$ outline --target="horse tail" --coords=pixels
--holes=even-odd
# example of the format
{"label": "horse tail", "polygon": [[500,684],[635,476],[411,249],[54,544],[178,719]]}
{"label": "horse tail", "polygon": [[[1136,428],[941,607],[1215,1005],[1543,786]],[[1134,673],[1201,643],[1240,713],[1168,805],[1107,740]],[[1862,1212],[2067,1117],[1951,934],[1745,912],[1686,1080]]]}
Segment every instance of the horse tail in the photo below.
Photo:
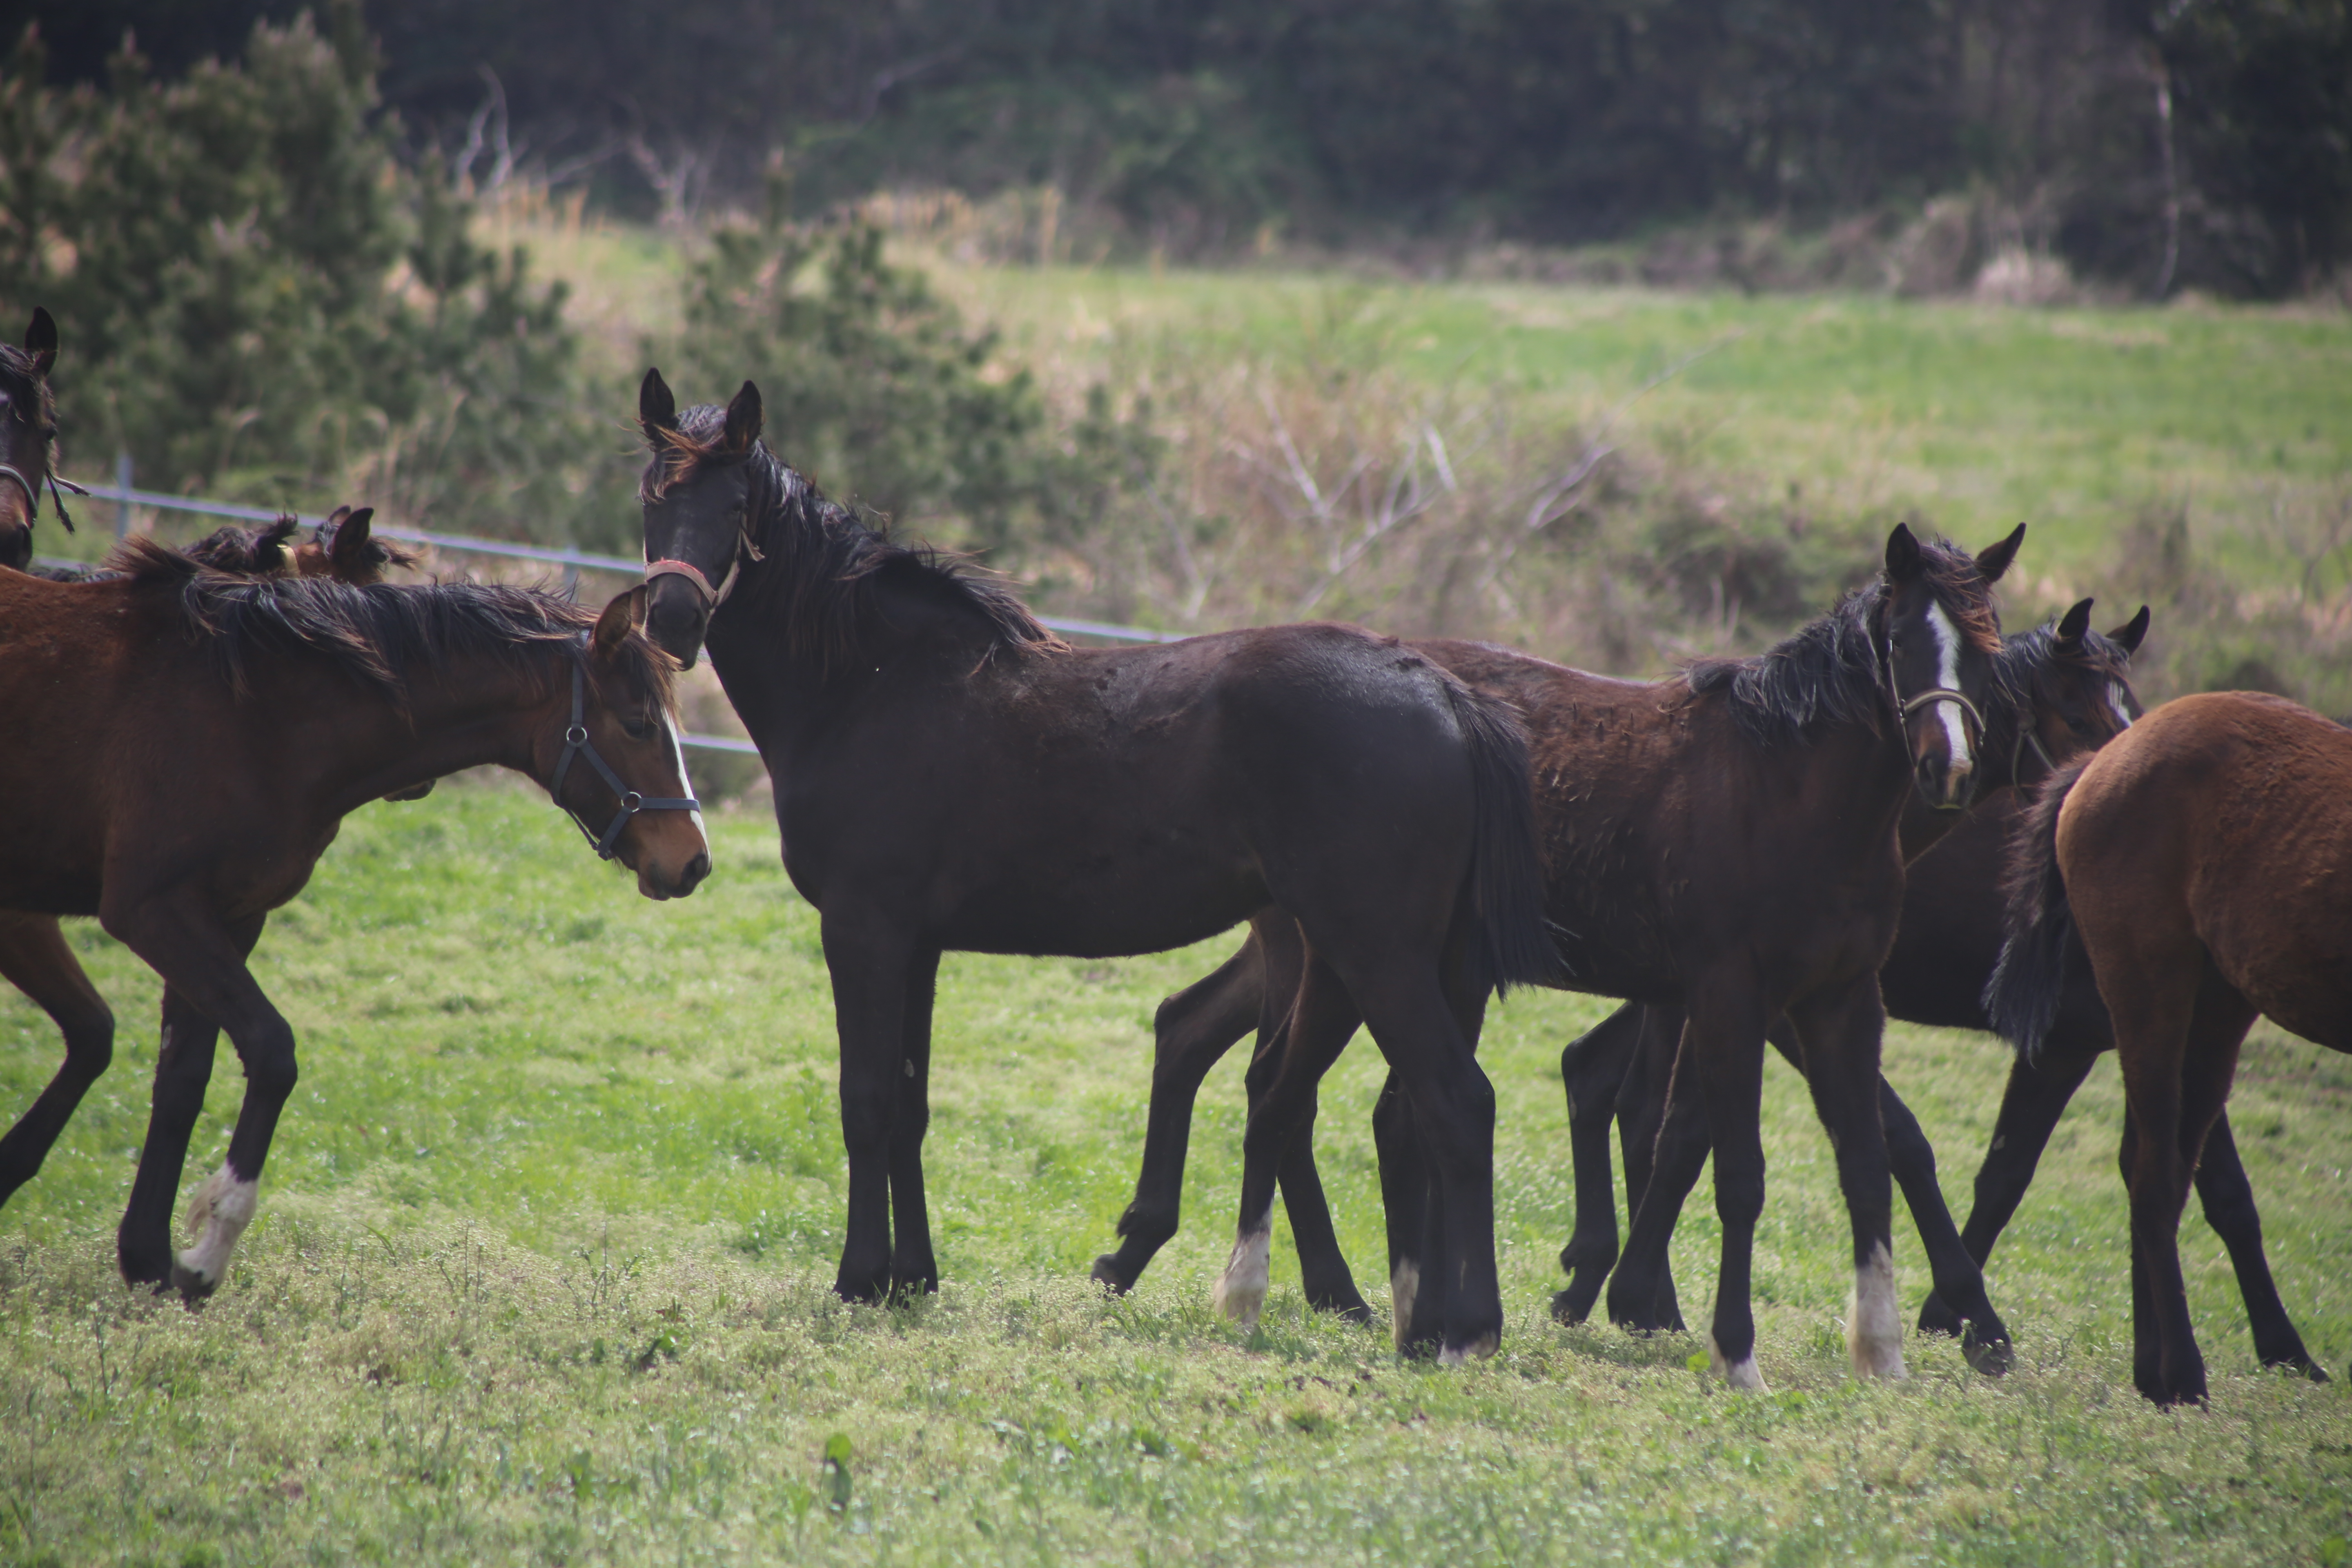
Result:
{"label": "horse tail", "polygon": [[1545,984],[1556,978],[1561,966],[1549,933],[1531,788],[1528,739],[1516,707],[1449,677],[1444,684],[1468,748],[1472,766],[1475,822],[1471,870],[1465,888],[1468,912],[1475,924],[1474,942],[1490,985],[1499,993],[1515,984]]}
{"label": "horse tail", "polygon": [[2037,1054],[2054,1022],[2064,994],[2069,951],[2074,944],[2073,915],[2057,856],[2056,829],[2064,801],[2092,759],[2087,757],[2066,765],[2051,776],[2014,830],[2008,852],[2003,948],[1983,994],[1984,1007],[1995,1030],[2030,1058]]}

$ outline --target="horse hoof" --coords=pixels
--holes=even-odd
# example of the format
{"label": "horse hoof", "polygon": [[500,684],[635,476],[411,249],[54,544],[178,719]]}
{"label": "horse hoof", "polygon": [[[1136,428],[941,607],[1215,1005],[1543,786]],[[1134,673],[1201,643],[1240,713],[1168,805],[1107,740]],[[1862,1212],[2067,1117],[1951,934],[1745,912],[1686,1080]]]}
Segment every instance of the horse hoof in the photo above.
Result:
{"label": "horse hoof", "polygon": [[1246,1332],[1255,1331],[1269,1286],[1270,1273],[1270,1228],[1247,1232],[1236,1240],[1225,1268],[1213,1287],[1212,1300],[1214,1309]]}
{"label": "horse hoof", "polygon": [[1441,1349],[1437,1357],[1438,1366],[1445,1368],[1458,1367],[1472,1360],[1485,1360],[1495,1354],[1498,1345],[1499,1335],[1489,1331],[1461,1344],[1449,1342]]}
{"label": "horse hoof", "polygon": [[1712,1332],[1707,1335],[1707,1352],[1711,1370],[1725,1380],[1735,1391],[1757,1393],[1769,1392],[1761,1375],[1752,1350],[1738,1362],[1727,1362],[1719,1348]]}
{"label": "horse hoof", "polygon": [[1938,1334],[1958,1338],[1965,1337],[1966,1330],[1961,1319],[1935,1294],[1931,1293],[1922,1306],[1916,1326],[1919,1332]]}
{"label": "horse hoof", "polygon": [[1971,1330],[1961,1336],[1961,1351],[1969,1364],[1980,1374],[1990,1377],[2003,1376],[2014,1365],[2014,1350],[2012,1342],[2005,1338],[1979,1339]]}
{"label": "horse hoof", "polygon": [[[217,1288],[219,1281],[175,1261],[171,1271],[170,1289],[177,1291],[185,1304],[192,1308],[199,1307]],[[158,1286],[157,1294],[164,1294],[164,1287]]]}
{"label": "horse hoof", "polygon": [[1123,1278],[1115,1255],[1101,1255],[1094,1262],[1090,1270],[1090,1279],[1105,1288],[1107,1295],[1122,1296],[1131,1291],[1133,1281]]}
{"label": "horse hoof", "polygon": [[1555,1293],[1550,1299],[1549,1312],[1553,1321],[1563,1326],[1571,1326],[1584,1322],[1589,1315],[1589,1306],[1580,1306],[1572,1289],[1564,1289]]}
{"label": "horse hoof", "polygon": [[1342,1321],[1358,1326],[1368,1326],[1373,1323],[1374,1316],[1369,1305],[1359,1295],[1343,1298],[1327,1296],[1309,1300],[1310,1310],[1329,1313]]}

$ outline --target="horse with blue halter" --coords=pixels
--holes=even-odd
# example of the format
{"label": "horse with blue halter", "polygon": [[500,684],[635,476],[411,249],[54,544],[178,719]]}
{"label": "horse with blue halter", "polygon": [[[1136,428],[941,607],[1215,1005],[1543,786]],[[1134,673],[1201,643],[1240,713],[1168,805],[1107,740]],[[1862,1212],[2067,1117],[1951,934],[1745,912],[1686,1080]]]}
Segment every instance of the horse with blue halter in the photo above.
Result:
{"label": "horse with blue halter", "polygon": [[[679,409],[656,372],[642,385],[638,414],[652,453],[641,485],[650,636],[688,663],[704,647],[771,773],[787,873],[819,913],[838,1027],[849,1210],[835,1289],[860,1300],[936,1286],[922,1165],[935,973],[946,950],[1095,956],[1162,951],[1253,920],[1303,929],[1309,964],[1352,997],[1416,1110],[1433,1171],[1435,1246],[1460,1288],[1430,1331],[1448,1358],[1491,1352],[1502,1328],[1492,1222],[1493,1090],[1472,1052],[1487,994],[1549,972],[1523,732],[1506,701],[1478,694],[1416,650],[1352,627],[1325,625],[1238,632],[1143,648],[1077,650],[1051,637],[1007,591],[888,541],[824,498],[761,444],[759,392],[747,382],[729,405]],[[1262,1256],[1270,1216],[1263,1208],[1242,1229]]]}
{"label": "horse with blue halter", "polygon": [[[246,965],[268,913],[299,893],[350,810],[465,768],[497,763],[543,783],[598,849],[635,870],[649,898],[684,897],[709,873],[708,845],[686,779],[671,701],[674,664],[642,637],[642,592],[633,589],[597,615],[549,594],[464,584],[403,586],[226,574],[150,541],[130,541],[97,580],[62,584],[0,569],[0,788],[30,826],[0,845],[0,973],[51,1014],[66,1035],[67,1058],[55,1079],[0,1142],[0,1202],[35,1173],[84,1092],[110,1059],[113,1019],[58,931],[58,916],[95,916],[166,982],[152,1116],[118,1242],[124,1279],[199,1299],[215,1289],[256,1205],[262,1164],[296,1074],[294,1036]],[[247,1090],[225,1162],[194,1197],[193,1246],[175,1255],[169,1237],[172,1204],[222,1030],[244,1063]]]}

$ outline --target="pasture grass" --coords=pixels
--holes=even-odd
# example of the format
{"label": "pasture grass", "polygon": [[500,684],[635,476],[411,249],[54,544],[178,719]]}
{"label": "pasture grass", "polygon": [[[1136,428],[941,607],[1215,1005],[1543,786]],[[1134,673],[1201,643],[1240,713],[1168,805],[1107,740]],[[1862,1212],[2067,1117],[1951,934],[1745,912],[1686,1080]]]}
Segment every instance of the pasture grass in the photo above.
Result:
{"label": "pasture grass", "polygon": [[[1498,1239],[1509,1323],[1499,1356],[1455,1373],[1398,1361],[1382,1336],[1304,1313],[1283,1234],[1265,1324],[1244,1338],[1207,1310],[1238,1173],[1239,1061],[1220,1067],[1201,1100],[1187,1226],[1129,1300],[1105,1300],[1083,1278],[1129,1196],[1140,1137],[1153,1005],[1229,952],[1229,941],[1112,963],[951,956],[942,969],[928,1162],[943,1290],[903,1310],[844,1306],[828,1294],[844,1201],[830,1007],[813,914],[782,877],[772,822],[742,812],[713,819],[715,878],[686,903],[653,906],[590,857],[534,791],[457,780],[421,804],[366,807],[262,941],[256,971],[299,1033],[303,1074],[264,1181],[263,1209],[219,1294],[199,1312],[122,1290],[111,1237],[142,1130],[157,984],[88,923],[74,939],[121,1019],[117,1058],[43,1172],[0,1216],[0,1563],[383,1562],[1857,1562],[2344,1563],[2352,1524],[2351,1062],[2270,1032],[2258,1037],[2232,1108],[2284,1297],[2336,1384],[2319,1387],[2256,1370],[2226,1260],[2199,1220],[2183,1229],[2193,1306],[2215,1378],[2210,1409],[2158,1413],[2130,1388],[2116,1078],[2103,1065],[2067,1117],[1992,1268],[1994,1297],[2020,1335],[2017,1370],[1983,1380],[1944,1342],[1911,1340],[1909,1383],[1864,1387],[1848,1375],[1838,1325],[1850,1278],[1829,1152],[1794,1074],[1769,1069],[1765,1114],[1772,1184],[1755,1270],[1767,1395],[1734,1396],[1687,1365],[1700,1342],[1548,1321],[1570,1197],[1557,1050],[1607,1005],[1561,994],[1516,995],[1494,1013],[1482,1056],[1498,1088]],[[1989,1037],[1894,1027],[1889,1068],[1942,1151],[1948,1194],[1964,1205],[2006,1061]],[[1326,1087],[1319,1143],[1345,1247],[1378,1306],[1382,1258],[1367,1118],[1380,1068],[1360,1041]],[[26,1105],[57,1058],[47,1021],[11,992],[0,997],[0,1105]],[[1708,1301],[1717,1228],[1702,1188],[1675,1243],[1685,1311]],[[184,1185],[221,1157],[238,1079],[225,1056]],[[1898,1219],[1897,1270],[1908,1309],[1926,1289],[1916,1236]]]}

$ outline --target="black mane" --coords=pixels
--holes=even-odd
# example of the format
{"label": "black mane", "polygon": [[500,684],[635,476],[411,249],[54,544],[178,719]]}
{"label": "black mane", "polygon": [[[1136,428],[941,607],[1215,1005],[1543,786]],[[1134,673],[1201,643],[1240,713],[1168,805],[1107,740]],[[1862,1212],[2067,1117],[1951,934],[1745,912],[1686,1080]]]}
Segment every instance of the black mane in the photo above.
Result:
{"label": "black mane", "polygon": [[[1822,616],[1759,656],[1695,659],[1683,675],[1694,695],[1726,694],[1741,731],[1750,741],[1765,745],[1798,741],[1817,725],[1861,723],[1874,732],[1889,706],[1875,646],[1887,585],[1883,572]],[[1990,601],[1972,556],[1941,541],[1919,544],[1925,577],[1962,635],[1980,648],[1997,652],[2000,640]]]}
{"label": "black mane", "polygon": [[758,558],[745,563],[736,593],[759,604],[763,617],[784,628],[792,654],[830,666],[855,658],[875,624],[877,589],[887,584],[913,588],[974,612],[991,648],[1017,647],[1060,650],[1067,646],[1041,625],[1011,588],[981,577],[933,551],[895,543],[828,498],[759,441],[749,453],[732,457],[719,450],[726,410],[712,404],[684,410],[648,476],[656,492],[687,479],[698,467],[732,461],[751,464],[749,538]]}
{"label": "black mane", "polygon": [[[142,537],[118,546],[108,564],[135,582],[175,590],[175,606],[190,639],[203,647],[240,697],[247,690],[247,671],[252,659],[300,653],[326,658],[342,672],[404,710],[414,678],[455,658],[491,658],[530,669],[532,651],[572,641],[595,624],[598,613],[545,590],[461,582],[353,586],[325,579],[237,576],[213,570],[189,554]],[[632,677],[667,709],[672,703],[676,664],[638,634],[624,645]]]}

